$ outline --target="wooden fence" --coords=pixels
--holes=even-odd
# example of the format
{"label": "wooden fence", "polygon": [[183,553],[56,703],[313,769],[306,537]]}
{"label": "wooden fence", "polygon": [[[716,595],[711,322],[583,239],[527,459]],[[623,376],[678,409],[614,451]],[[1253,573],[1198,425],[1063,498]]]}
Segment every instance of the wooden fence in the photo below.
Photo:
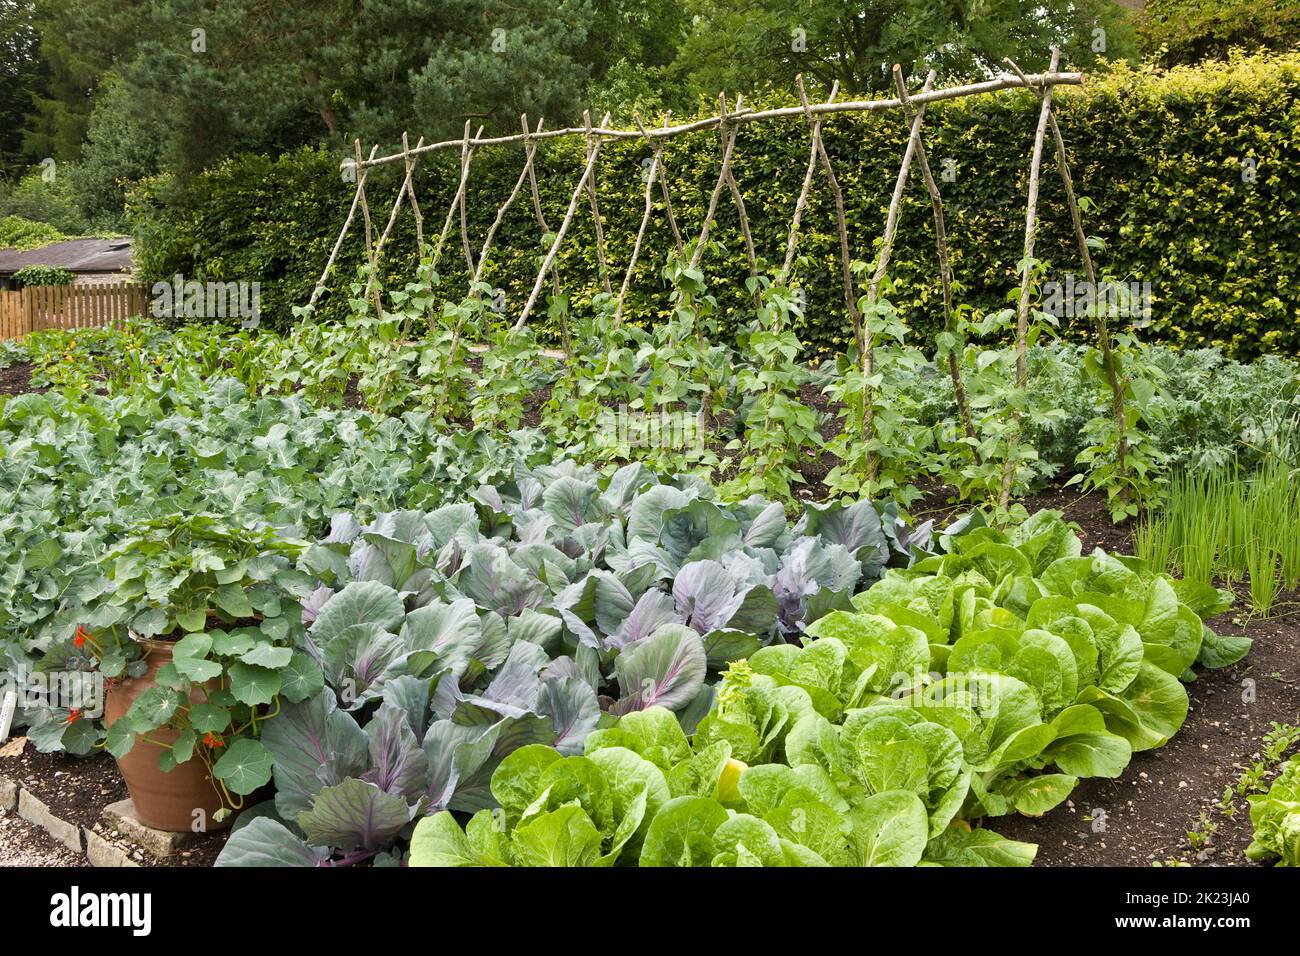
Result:
{"label": "wooden fence", "polygon": [[111,326],[120,328],[127,318],[143,314],[146,307],[145,288],[139,284],[123,282],[110,284],[51,286],[31,286],[15,291],[0,291],[0,339],[18,339],[31,332],[46,329],[94,328]]}

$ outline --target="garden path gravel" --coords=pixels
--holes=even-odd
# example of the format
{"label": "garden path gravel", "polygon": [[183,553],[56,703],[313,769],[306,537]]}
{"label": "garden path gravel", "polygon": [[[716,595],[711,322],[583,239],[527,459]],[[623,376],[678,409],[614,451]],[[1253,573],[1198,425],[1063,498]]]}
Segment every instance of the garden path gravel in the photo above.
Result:
{"label": "garden path gravel", "polygon": [[16,812],[0,810],[0,867],[54,867],[87,866],[86,860],[54,840],[42,829],[18,816]]}

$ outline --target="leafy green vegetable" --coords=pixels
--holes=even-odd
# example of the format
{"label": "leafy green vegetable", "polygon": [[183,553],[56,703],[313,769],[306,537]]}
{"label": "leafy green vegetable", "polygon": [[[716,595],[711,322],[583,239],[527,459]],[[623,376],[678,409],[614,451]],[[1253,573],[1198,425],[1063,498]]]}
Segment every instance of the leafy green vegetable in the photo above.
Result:
{"label": "leafy green vegetable", "polygon": [[1300,755],[1294,755],[1285,763],[1266,794],[1258,794],[1249,796],[1250,816],[1254,829],[1253,838],[1246,851],[1247,857],[1253,860],[1275,860],[1278,866],[1300,866]]}

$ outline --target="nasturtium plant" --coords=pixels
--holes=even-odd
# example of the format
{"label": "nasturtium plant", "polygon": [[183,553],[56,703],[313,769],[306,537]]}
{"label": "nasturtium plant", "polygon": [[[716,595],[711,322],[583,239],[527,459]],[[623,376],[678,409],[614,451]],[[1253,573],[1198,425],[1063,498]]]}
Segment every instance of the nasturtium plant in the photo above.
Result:
{"label": "nasturtium plant", "polygon": [[[271,780],[271,757],[257,738],[265,723],[277,715],[283,703],[305,700],[324,684],[319,668],[303,648],[299,601],[309,593],[309,578],[293,565],[303,546],[265,527],[238,526],[208,514],[141,522],[98,562],[102,573],[95,596],[82,605],[84,621],[69,644],[95,659],[99,671],[108,682],[139,679],[152,656],[170,651],[170,659],[157,668],[154,684],[137,696],[127,713],[109,726],[101,743],[115,756],[123,757],[140,738],[163,746],[159,764],[165,771],[193,759],[203,760],[230,807]],[[69,727],[57,743],[76,743],[81,735]],[[41,737],[47,747],[56,741]]]}

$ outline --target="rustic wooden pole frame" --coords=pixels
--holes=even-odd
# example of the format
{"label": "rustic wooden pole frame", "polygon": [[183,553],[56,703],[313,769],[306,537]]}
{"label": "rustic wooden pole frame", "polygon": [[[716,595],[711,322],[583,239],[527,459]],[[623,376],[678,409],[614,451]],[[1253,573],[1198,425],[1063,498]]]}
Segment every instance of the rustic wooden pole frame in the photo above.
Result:
{"label": "rustic wooden pole frame", "polygon": [[[554,262],[564,237],[571,225],[576,211],[577,205],[595,166],[603,140],[596,135],[593,147],[589,152],[585,169],[572,195],[564,218],[552,242],[525,306],[513,328],[516,332],[524,326],[540,294],[541,285]],[[602,124],[609,122],[609,114],[605,114]]]}
{"label": "rustic wooden pole frame", "polygon": [[[915,159],[930,197],[935,228],[937,256],[939,261],[945,331],[954,337],[957,333],[952,304],[952,274],[941,194],[929,163],[922,135],[917,141]],[[956,351],[949,349],[947,355],[947,366],[953,385],[960,423],[967,438],[975,443],[977,439]],[[900,65],[895,64],[893,72],[895,85],[909,119],[916,115],[916,111],[907,92]],[[972,443],[970,447],[976,464],[982,463],[982,456],[977,444]]]}
{"label": "rustic wooden pole frame", "polygon": [[[787,278],[793,266],[792,253],[816,165],[820,164],[835,199],[845,303],[869,379],[872,367],[871,335],[862,320],[853,291],[843,192],[820,134],[824,115],[902,109],[914,126],[891,203],[876,269],[867,291],[867,301],[874,302],[891,254],[901,192],[911,163],[916,160],[930,192],[935,215],[945,307],[945,328],[951,324],[951,273],[942,221],[942,205],[919,138],[920,121],[927,103],[1024,87],[1047,99],[1055,85],[1081,85],[1082,73],[1058,72],[1056,54],[1047,73],[1026,75],[1011,63],[1012,71],[982,82],[935,90],[932,75],[920,92],[911,96],[902,88],[895,99],[836,101],[835,90],[825,102],[810,104],[800,82],[800,106],[763,110],[748,109],[739,96],[732,110],[721,95],[718,115],[672,126],[670,113],[659,128],[648,129],[637,119],[635,130],[610,129],[608,113],[596,127],[585,113],[582,128],[530,129],[525,115],[519,134],[484,138],[482,126],[472,137],[468,121],[461,139],[410,146],[405,135],[400,153],[376,157],[377,147],[363,161],[358,141],[354,145],[358,186],[348,215],[309,303],[314,305],[322,292],[359,207],[365,224],[367,259],[374,273],[404,196],[411,200],[421,252],[425,249],[421,217],[413,186],[413,173],[419,155],[457,147],[461,149],[461,177],[430,259],[435,268],[457,212],[467,267],[474,283],[481,279],[487,255],[506,214],[527,180],[535,218],[545,234],[552,234],[541,206],[534,156],[543,139],[580,135],[587,141],[587,163],[558,231],[554,234],[532,290],[512,329],[519,330],[532,314],[547,274],[559,293],[557,254],[572,222],[580,196],[585,190],[592,208],[603,286],[612,290],[595,182],[596,163],[603,142],[638,138],[650,144],[653,156],[646,192],[646,208],[617,297],[616,324],[621,322],[627,293],[644,240],[654,184],[658,183],[679,256],[685,250],[673,207],[663,149],[669,138],[717,128],[722,142],[722,164],[689,264],[698,267],[713,226],[722,189],[727,188],[736,204],[751,277],[757,275],[757,259],[743,196],[731,167],[739,128],[748,123],[803,117],[813,132],[808,164],[780,275]],[[468,237],[467,188],[473,155],[479,147],[520,143],[525,147],[525,165],[511,195],[500,208],[475,261]],[[375,243],[365,186],[368,169],[400,160],[407,173],[379,243]],[[866,401],[864,439],[871,437],[870,402]],[[1064,148],[1055,119],[1048,113],[1061,156]],[[971,434],[968,412],[963,415],[963,427]]]}
{"label": "rustic wooden pole frame", "polygon": [[[1037,208],[1044,141],[1051,110],[1051,92],[1049,88],[1042,97],[1031,159],[1026,207],[1026,225],[1022,261],[1023,265],[1017,312],[1016,337],[1016,387],[1022,392],[1026,391],[1028,382],[1027,357],[1028,318],[1031,289],[1031,262],[1033,255],[1037,223]],[[1015,409],[1013,416],[1014,423],[1004,463],[999,498],[999,506],[1003,511],[1008,507],[1015,476],[1015,458],[1023,425],[1023,414]],[[1059,50],[1052,48],[1051,68],[1054,72],[1059,59]]]}
{"label": "rustic wooden pole frame", "polygon": [[[1118,435],[1117,465],[1121,479],[1127,478],[1128,443],[1127,438],[1127,416],[1123,382],[1112,347],[1106,314],[1101,309],[1095,270],[1074,188],[1065,143],[1053,108],[1048,107],[1048,119],[1054,142],[1058,170],[1065,191],[1073,229],[1079,249],[1086,279],[1094,295],[1095,327],[1104,368],[1112,395],[1112,411]],[[1031,85],[1022,71],[1010,58],[1003,58],[1005,62],[1039,98],[1040,102],[1046,98],[1048,91]],[[1127,501],[1127,488],[1121,488],[1121,494]]]}

